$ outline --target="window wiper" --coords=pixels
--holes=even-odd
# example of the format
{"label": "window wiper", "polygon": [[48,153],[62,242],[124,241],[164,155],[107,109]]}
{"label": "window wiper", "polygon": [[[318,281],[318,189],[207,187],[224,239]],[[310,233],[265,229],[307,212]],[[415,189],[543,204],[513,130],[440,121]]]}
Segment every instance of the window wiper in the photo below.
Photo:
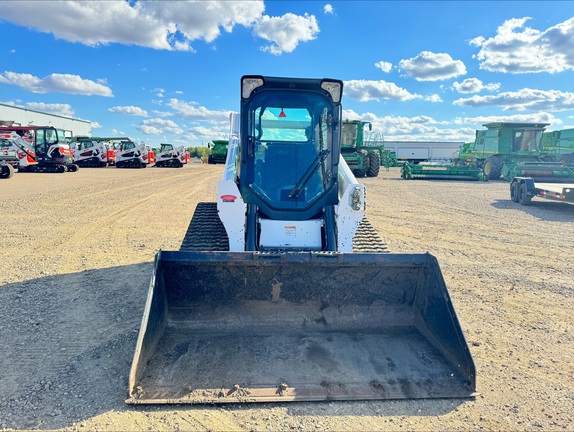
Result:
{"label": "window wiper", "polygon": [[321,165],[324,161],[330,152],[329,150],[322,150],[317,156],[290,192],[288,196],[290,198],[297,198],[301,193],[313,174]]}

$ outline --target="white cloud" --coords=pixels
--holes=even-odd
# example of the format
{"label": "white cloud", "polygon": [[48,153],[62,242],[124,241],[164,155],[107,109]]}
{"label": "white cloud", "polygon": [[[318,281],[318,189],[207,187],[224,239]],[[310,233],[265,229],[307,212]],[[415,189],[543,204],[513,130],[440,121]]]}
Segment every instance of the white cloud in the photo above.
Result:
{"label": "white cloud", "polygon": [[226,137],[229,132],[229,128],[221,127],[215,127],[209,128],[202,126],[198,126],[190,129],[188,132],[192,135],[197,139],[213,140],[214,139],[226,139]]}
{"label": "white cloud", "polygon": [[[379,117],[373,113],[358,114],[352,110],[343,110],[343,119],[368,121],[372,123],[373,127],[372,133],[382,132],[385,140],[390,141],[466,141],[474,137],[475,131],[472,127],[444,127],[443,122],[439,123],[434,118],[427,116],[416,116],[412,117],[396,116],[389,116]],[[452,122],[446,124],[452,126]]]}
{"label": "white cloud", "polygon": [[220,34],[220,28],[230,33],[235,25],[249,27],[260,17],[265,8],[263,1],[227,1],[182,1],[138,3],[146,11],[157,20],[167,26],[167,22],[174,26],[185,38],[181,42],[184,48],[186,41],[201,39],[212,43]]}
{"label": "white cloud", "polygon": [[433,53],[425,50],[415,57],[410,59],[404,59],[399,62],[400,68],[405,72],[407,76],[411,77],[418,81],[436,81],[449,79],[466,74],[466,68],[463,62],[459,60],[453,60],[449,54],[443,53]]}
{"label": "white cloud", "polygon": [[424,99],[426,101],[430,101],[428,102],[436,103],[443,102],[442,98],[437,94],[431,94],[433,95],[425,96]]}
{"label": "white cloud", "polygon": [[323,9],[324,14],[333,14],[334,12],[333,6],[330,4],[326,4]]}
{"label": "white cloud", "polygon": [[302,16],[295,15],[290,12],[280,17],[276,17],[262,16],[255,24],[253,28],[255,35],[272,43],[261,48],[262,51],[276,55],[280,55],[284,52],[292,52],[297,47],[299,43],[314,40],[319,32],[319,27],[315,16],[306,14]]}
{"label": "white cloud", "polygon": [[363,102],[374,100],[378,101],[381,99],[390,99],[403,101],[421,98],[421,95],[413,94],[404,89],[399,87],[395,84],[381,80],[377,81],[367,80],[351,80],[344,82],[344,95],[353,99]]}
{"label": "white cloud", "polygon": [[140,125],[135,128],[144,134],[149,135],[158,135],[164,133],[159,129],[153,126],[145,125]]}
{"label": "white cloud", "polygon": [[480,68],[489,71],[513,73],[529,73],[546,72],[553,73],[568,70],[574,70],[574,17],[543,31],[536,30],[524,25],[531,17],[507,20],[498,28],[495,37],[487,38],[482,36],[472,39],[470,44],[481,48],[476,57],[480,62]]}
{"label": "white cloud", "polygon": [[264,1],[187,1],[159,2],[131,0],[83,1],[74,0],[42,2],[21,0],[12,2],[3,2],[0,12],[0,17],[17,24],[31,27],[44,32],[52,33],[58,38],[93,46],[112,43],[143,46],[158,49],[192,51],[190,42],[199,39],[211,42],[220,34],[220,27],[229,32],[236,24],[248,26],[264,12]]}
{"label": "white cloud", "polygon": [[392,63],[387,62],[383,61],[378,61],[380,62],[375,63],[375,67],[386,73],[390,72],[391,71],[393,66]]}
{"label": "white cloud", "polygon": [[91,121],[90,126],[92,129],[102,128],[102,126],[97,122],[92,122]]}
{"label": "white cloud", "polygon": [[[255,35],[273,43],[261,49],[276,55],[294,50],[300,42],[313,40],[320,31],[315,17],[307,15],[301,16],[288,13],[280,17],[270,17],[263,14],[265,7],[263,0],[237,1],[172,1],[114,0],[103,1],[89,0],[48,1],[44,2],[21,0],[1,3],[0,18],[47,33],[52,33],[57,38],[93,46],[117,43],[128,45],[136,45],[163,50],[194,51],[191,42],[202,39],[209,44],[217,39],[222,31],[231,32],[236,25],[252,29]],[[330,9],[324,8],[325,14]]]}
{"label": "white cloud", "polygon": [[172,112],[162,111],[156,110],[152,110],[152,113],[157,116],[160,117],[170,117],[174,115]]}
{"label": "white cloud", "polygon": [[74,113],[70,104],[51,104],[40,102],[30,102],[25,104],[25,107],[32,110],[68,117],[73,117]]}
{"label": "white cloud", "polygon": [[505,122],[548,123],[552,125],[560,125],[564,122],[548,112],[539,112],[528,114],[520,114],[504,116],[491,116],[459,117],[447,122],[440,122],[430,116],[415,116],[411,117],[399,116],[389,116],[379,117],[375,114],[370,112],[359,114],[352,110],[343,110],[343,120],[359,120],[372,122],[373,128],[373,134],[382,131],[386,141],[457,141],[464,142],[473,141],[476,129],[482,129],[482,125],[491,122]]}
{"label": "white cloud", "polygon": [[562,124],[562,120],[547,112],[535,112],[537,113],[525,114],[521,114],[502,116],[479,116],[473,117],[457,118],[454,120],[454,124],[470,125],[482,125],[487,123],[496,122],[532,123],[549,123],[553,125]]}
{"label": "white cloud", "polygon": [[145,134],[154,135],[166,133],[170,133],[178,135],[183,134],[184,131],[172,120],[166,120],[158,118],[150,119],[141,121],[143,122],[135,128]]}
{"label": "white cloud", "polygon": [[113,97],[112,89],[103,84],[88,79],[84,79],[77,75],[65,74],[52,74],[42,79],[30,74],[11,72],[5,71],[4,74],[0,74],[0,83],[15,85],[31,92],[36,93],[59,93]]}
{"label": "white cloud", "polygon": [[454,82],[453,87],[457,92],[466,94],[469,93],[477,93],[483,90],[496,91],[500,89],[501,83],[493,83],[485,84],[480,80],[476,78],[468,78],[460,82]]}
{"label": "white cloud", "polygon": [[210,110],[193,102],[186,102],[173,98],[166,104],[176,111],[177,115],[187,120],[194,121],[208,121],[214,123],[229,123],[229,111],[216,111]]}
{"label": "white cloud", "polygon": [[501,107],[504,111],[511,110],[523,111],[525,110],[548,111],[561,111],[574,109],[574,93],[570,92],[564,92],[557,90],[540,90],[525,88],[518,91],[512,92],[505,92],[494,95],[490,95],[480,96],[476,95],[469,98],[464,98],[458,99],[453,102],[454,105],[475,107],[496,106]]}
{"label": "white cloud", "polygon": [[117,113],[130,115],[141,116],[147,117],[148,115],[147,111],[141,108],[134,106],[117,106],[109,108],[108,107],[108,111],[113,113]]}

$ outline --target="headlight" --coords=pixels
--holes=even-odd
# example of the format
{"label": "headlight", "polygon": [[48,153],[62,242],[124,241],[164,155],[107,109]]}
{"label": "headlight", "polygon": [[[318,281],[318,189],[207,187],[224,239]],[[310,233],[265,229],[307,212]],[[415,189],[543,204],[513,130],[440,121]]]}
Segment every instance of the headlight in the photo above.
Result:
{"label": "headlight", "polygon": [[342,82],[332,81],[323,81],[321,84],[321,88],[325,90],[330,94],[333,101],[333,102],[338,103],[341,101],[342,86]]}
{"label": "headlight", "polygon": [[355,187],[349,197],[349,204],[352,209],[356,211],[358,211],[362,209],[363,205],[362,200],[363,200],[363,196],[362,189],[359,187]]}
{"label": "headlight", "polygon": [[242,78],[241,91],[242,98],[246,99],[249,98],[253,90],[264,85],[264,81],[262,78],[248,77]]}

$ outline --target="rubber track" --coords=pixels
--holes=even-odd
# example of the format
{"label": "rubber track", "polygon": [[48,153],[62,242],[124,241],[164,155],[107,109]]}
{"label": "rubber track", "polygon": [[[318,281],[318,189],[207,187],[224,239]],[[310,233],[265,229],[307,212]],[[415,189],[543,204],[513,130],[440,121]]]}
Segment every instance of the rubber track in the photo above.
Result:
{"label": "rubber track", "polygon": [[198,203],[179,251],[229,251],[229,244],[226,231],[218,216],[217,203],[211,202]]}
{"label": "rubber track", "polygon": [[366,218],[364,217],[359,226],[355,234],[353,241],[353,252],[370,253],[389,253],[387,247],[377,232]]}
{"label": "rubber track", "polygon": [[[225,229],[219,218],[217,208],[217,203],[209,202],[198,203],[180,248],[180,251],[229,251],[229,243]],[[353,243],[353,252],[384,253],[388,253],[387,248],[378,234],[365,217],[358,228]]]}

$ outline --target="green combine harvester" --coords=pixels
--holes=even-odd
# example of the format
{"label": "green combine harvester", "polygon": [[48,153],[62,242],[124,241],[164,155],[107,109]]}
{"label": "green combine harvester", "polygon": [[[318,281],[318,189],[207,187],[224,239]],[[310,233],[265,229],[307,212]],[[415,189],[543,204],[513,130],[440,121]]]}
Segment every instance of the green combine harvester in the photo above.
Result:
{"label": "green combine harvester", "polygon": [[214,140],[207,145],[211,149],[211,153],[208,157],[208,164],[217,164],[219,163],[224,164],[226,161],[227,152],[228,144],[228,140]]}
{"label": "green combine harvester", "polygon": [[483,125],[488,129],[476,132],[476,138],[474,142],[465,144],[461,147],[458,159],[454,162],[466,165],[477,165],[490,180],[502,179],[509,181],[518,176],[533,177],[540,181],[550,181],[557,182],[569,177],[571,170],[563,168],[573,163],[569,160],[574,150],[574,145],[569,149],[565,144],[560,149],[558,144],[561,140],[561,131],[549,133],[545,133],[546,123],[515,123],[496,122]]}
{"label": "green combine harvester", "polygon": [[342,124],[342,131],[341,154],[349,167],[357,178],[366,177],[378,177],[381,165],[388,169],[396,164],[397,159],[396,154],[393,150],[386,149],[384,145],[384,138],[382,132],[377,133],[367,139],[364,128],[367,124],[370,132],[372,129],[372,124],[368,122],[356,120],[345,120]]}
{"label": "green combine harvester", "polygon": [[543,133],[542,146],[544,151],[557,155],[558,160],[569,165],[574,165],[574,129],[566,129],[564,130],[550,131]]}
{"label": "green combine harvester", "polygon": [[511,181],[516,177],[532,177],[538,181],[559,182],[571,178],[574,161],[574,129],[559,131],[545,132],[546,123],[518,123],[494,122],[482,125],[488,129],[476,131],[475,142],[464,143],[460,148],[458,157],[453,159],[450,163],[438,162],[421,163],[417,164],[405,163],[402,168],[402,178],[409,179],[499,180],[502,176],[505,181]]}

